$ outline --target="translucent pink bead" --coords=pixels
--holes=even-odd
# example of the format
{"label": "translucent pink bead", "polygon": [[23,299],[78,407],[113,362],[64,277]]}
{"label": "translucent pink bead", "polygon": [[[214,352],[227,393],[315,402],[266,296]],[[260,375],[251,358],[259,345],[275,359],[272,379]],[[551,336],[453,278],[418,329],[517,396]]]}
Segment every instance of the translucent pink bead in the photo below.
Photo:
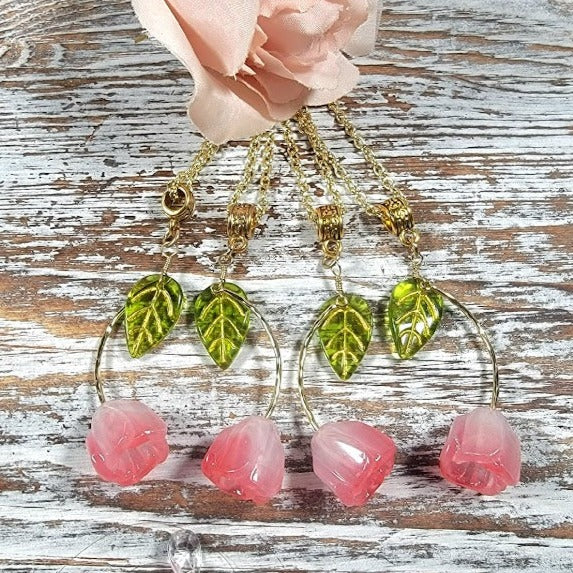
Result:
{"label": "translucent pink bead", "polygon": [[396,450],[393,440],[384,433],[369,425],[358,421],[342,421],[322,425],[312,438],[311,445],[314,472],[318,477],[336,496],[346,506],[359,506],[364,504],[380,486],[393,467]]}
{"label": "translucent pink bead", "polygon": [[167,457],[169,450],[166,438],[166,423],[144,404],[136,400],[114,400],[105,402],[96,411],[92,419],[91,428],[86,439],[86,446],[95,470],[102,479],[124,486],[136,484]]}
{"label": "translucent pink bead", "polygon": [[202,471],[219,489],[241,499],[250,500],[259,505],[267,502],[281,490],[284,474],[285,457],[278,430],[274,422],[262,416],[252,416],[220,432],[207,452],[202,462]]}
{"label": "translucent pink bead", "polygon": [[480,407],[467,414],[459,416],[454,420],[440,458],[440,470],[445,479],[460,486],[488,495],[500,494],[508,485],[516,485],[520,478],[521,456],[519,439],[505,418],[499,411],[486,407]]}

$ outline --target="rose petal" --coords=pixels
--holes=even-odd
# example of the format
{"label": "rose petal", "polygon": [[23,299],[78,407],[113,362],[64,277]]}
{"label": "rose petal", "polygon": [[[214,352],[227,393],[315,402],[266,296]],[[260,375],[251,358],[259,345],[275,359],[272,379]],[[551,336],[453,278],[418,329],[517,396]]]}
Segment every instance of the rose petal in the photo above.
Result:
{"label": "rose petal", "polygon": [[343,96],[356,86],[359,75],[357,68],[347,61],[340,51],[346,45],[357,28],[368,16],[368,0],[225,0],[216,3],[205,0],[132,0],[135,11],[144,27],[182,61],[193,77],[195,92],[188,109],[189,117],[205,137],[218,144],[234,139],[245,139],[269,129],[277,122],[290,118],[304,105],[323,105]]}
{"label": "rose petal", "polygon": [[[252,42],[259,11],[259,2],[255,0],[218,0],[214,2],[210,0],[167,0],[166,4],[175,16],[203,66],[207,67],[224,75],[233,76],[239,71],[246,59]],[[163,1],[153,0],[148,0],[148,4],[160,5]],[[155,35],[158,30],[149,29]],[[142,0],[136,0],[137,4]]]}
{"label": "rose petal", "polygon": [[366,21],[357,29],[352,37],[346,42],[342,48],[347,54],[353,57],[365,56],[374,51],[380,22],[382,7],[382,0],[368,0],[368,16]]}
{"label": "rose petal", "polygon": [[334,88],[324,89],[315,89],[310,92],[306,100],[305,105],[312,106],[318,106],[330,103],[342,97],[353,89],[358,82],[360,74],[359,69],[349,61],[340,53],[337,58],[338,66],[337,84]]}

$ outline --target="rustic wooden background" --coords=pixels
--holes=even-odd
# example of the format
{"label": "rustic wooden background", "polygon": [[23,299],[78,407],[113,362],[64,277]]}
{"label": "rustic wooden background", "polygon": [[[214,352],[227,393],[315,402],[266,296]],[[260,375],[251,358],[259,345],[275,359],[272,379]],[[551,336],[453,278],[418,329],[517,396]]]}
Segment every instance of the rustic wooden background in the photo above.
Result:
{"label": "rustic wooden background", "polygon": [[[261,508],[223,496],[203,479],[198,464],[213,436],[233,419],[264,411],[272,368],[271,352],[257,328],[234,368],[223,374],[211,366],[194,333],[181,322],[168,344],[142,361],[130,361],[117,339],[106,359],[108,391],[112,397],[138,396],[168,420],[171,458],[138,487],[122,489],[98,480],[92,470],[82,444],[97,401],[90,378],[98,336],[135,280],[159,268],[158,244],[165,227],[158,199],[166,181],[189,161],[200,140],[184,115],[192,81],[165,49],[150,41],[136,42],[141,31],[127,0],[0,0],[0,264],[0,570],[17,572],[166,572],[165,541],[168,532],[183,526],[200,534],[206,553],[206,571],[290,572],[564,572],[573,570],[572,296],[573,108],[573,3],[569,0],[408,0],[386,1],[377,52],[362,62],[365,77],[349,101],[354,118],[401,182],[407,182],[423,234],[427,275],[463,298],[484,321],[500,354],[504,407],[523,444],[523,483],[495,498],[480,497],[447,485],[438,475],[436,461],[452,417],[488,400],[487,360],[463,319],[451,312],[434,344],[412,361],[400,363],[390,356],[379,332],[371,352],[351,384],[336,383],[318,353],[311,358],[313,403],[324,418],[356,417],[383,427],[396,438],[399,451],[395,471],[367,508],[344,510],[311,473],[310,436],[293,390],[297,346],[332,287],[319,266],[313,231],[303,219],[293,181],[282,158],[278,166],[271,216],[234,275],[271,322],[285,352],[286,390],[277,416],[288,459],[286,487],[272,504]],[[225,203],[244,159],[244,146],[235,146],[210,168],[198,190],[199,216],[184,229],[182,255],[175,274],[191,296],[213,281],[215,256],[223,249]],[[349,288],[377,304],[407,271],[399,246],[353,209],[343,265]],[[325,137],[353,163],[356,159],[325,113],[318,115]]]}

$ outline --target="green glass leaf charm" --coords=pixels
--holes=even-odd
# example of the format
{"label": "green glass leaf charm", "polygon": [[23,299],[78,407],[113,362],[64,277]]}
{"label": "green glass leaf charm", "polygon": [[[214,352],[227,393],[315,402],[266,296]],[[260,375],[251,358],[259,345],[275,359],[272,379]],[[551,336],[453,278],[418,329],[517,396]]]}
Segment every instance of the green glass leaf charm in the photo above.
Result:
{"label": "green glass leaf charm", "polygon": [[424,279],[416,278],[410,278],[398,284],[393,290],[390,299],[388,311],[389,324],[396,351],[401,359],[410,359],[432,338],[442,319],[444,305],[442,295],[432,287]]}
{"label": "green glass leaf charm", "polygon": [[125,327],[127,347],[131,356],[135,358],[139,358],[158,345],[170,332],[178,320],[185,302],[185,297],[181,286],[173,279],[166,275],[150,275],[138,281],[128,294],[125,306]]}
{"label": "green glass leaf charm", "polygon": [[[227,369],[232,363],[238,354],[246,338],[250,324],[250,309],[224,290],[217,291],[218,283],[206,289],[197,296],[194,303],[195,321],[200,338],[210,356],[221,369]],[[247,299],[245,292],[235,284],[225,282],[225,289],[234,293],[243,299]]]}
{"label": "green glass leaf charm", "polygon": [[324,312],[329,306],[336,305],[327,315],[318,330],[320,341],[325,354],[332,368],[341,380],[348,380],[358,367],[365,355],[372,337],[372,313],[368,302],[360,296],[354,295],[346,295],[346,303],[337,303],[340,297],[336,296],[325,303],[320,311]]}

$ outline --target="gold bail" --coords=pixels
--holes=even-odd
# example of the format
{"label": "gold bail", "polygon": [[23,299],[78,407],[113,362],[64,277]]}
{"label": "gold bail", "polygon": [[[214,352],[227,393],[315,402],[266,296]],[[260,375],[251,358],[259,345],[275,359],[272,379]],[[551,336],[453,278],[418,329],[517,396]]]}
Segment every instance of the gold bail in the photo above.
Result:
{"label": "gold bail", "polygon": [[343,210],[340,206],[334,205],[324,205],[315,209],[317,227],[319,239],[321,242],[330,241],[339,241],[343,239],[344,231]]}
{"label": "gold bail", "polygon": [[404,232],[413,230],[415,225],[412,212],[406,200],[399,197],[394,197],[377,206],[378,211],[382,222],[388,231],[398,237],[402,236]]}
{"label": "gold bail", "polygon": [[238,203],[229,207],[227,231],[229,248],[233,253],[242,253],[246,251],[248,246],[248,241],[253,238],[258,222],[257,209],[256,205],[245,203]]}
{"label": "gold bail", "polygon": [[176,185],[170,185],[164,193],[162,199],[162,207],[166,215],[172,219],[180,221],[187,219],[193,215],[195,210],[195,199],[190,186],[184,183],[179,183]]}
{"label": "gold bail", "polygon": [[331,204],[322,206],[315,209],[316,222],[319,240],[324,254],[326,258],[334,261],[338,259],[342,251],[342,239],[344,235],[344,216],[343,207]]}

